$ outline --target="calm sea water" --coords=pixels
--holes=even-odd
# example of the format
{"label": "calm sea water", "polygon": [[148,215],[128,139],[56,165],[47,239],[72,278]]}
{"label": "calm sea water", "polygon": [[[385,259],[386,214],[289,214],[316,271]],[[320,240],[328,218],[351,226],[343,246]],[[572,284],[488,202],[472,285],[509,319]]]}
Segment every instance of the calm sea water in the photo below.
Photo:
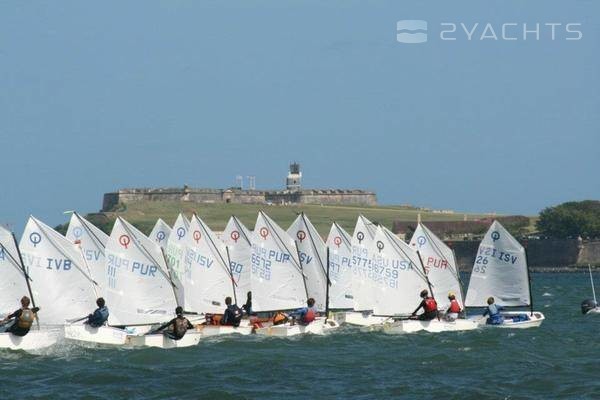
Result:
{"label": "calm sea water", "polygon": [[600,331],[600,316],[583,316],[578,308],[582,299],[592,295],[587,274],[573,274],[533,274],[535,308],[545,313],[547,319],[541,328],[524,330],[483,329],[475,332],[434,334],[388,335],[347,327],[325,337],[301,337],[289,339],[250,337],[232,337],[206,340],[197,347],[171,350],[151,349],[130,350],[82,347],[63,342],[41,354],[5,351],[0,352],[0,398],[87,398],[110,399],[126,398],[261,399],[353,398],[358,399],[400,398],[445,399],[534,399],[565,398],[600,399],[600,346],[598,338]]}

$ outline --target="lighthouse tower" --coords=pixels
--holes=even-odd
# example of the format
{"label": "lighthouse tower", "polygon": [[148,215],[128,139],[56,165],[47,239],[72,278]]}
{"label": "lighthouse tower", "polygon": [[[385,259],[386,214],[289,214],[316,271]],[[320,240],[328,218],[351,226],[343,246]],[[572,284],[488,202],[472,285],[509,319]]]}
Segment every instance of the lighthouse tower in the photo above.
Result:
{"label": "lighthouse tower", "polygon": [[287,190],[294,192],[301,190],[301,182],[302,174],[300,170],[300,165],[295,162],[290,165],[290,171],[286,179],[286,184]]}

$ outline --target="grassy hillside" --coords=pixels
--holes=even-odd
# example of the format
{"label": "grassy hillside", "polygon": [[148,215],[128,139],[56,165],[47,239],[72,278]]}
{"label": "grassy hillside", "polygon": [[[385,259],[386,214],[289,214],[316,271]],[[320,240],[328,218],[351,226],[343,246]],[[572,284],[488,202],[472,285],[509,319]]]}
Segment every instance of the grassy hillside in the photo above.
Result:
{"label": "grassy hillside", "polygon": [[[286,230],[299,212],[304,211],[320,233],[324,236],[328,233],[332,222],[336,221],[351,233],[355,224],[357,216],[362,214],[371,220],[391,228],[393,220],[416,221],[419,212],[423,221],[442,221],[463,220],[465,213],[445,214],[420,211],[416,209],[398,206],[361,207],[353,206],[289,205],[291,206],[236,204],[197,204],[185,202],[159,202],[143,201],[124,205],[116,211],[89,215],[89,219],[104,230],[109,231],[116,217],[120,216],[132,223],[146,234],[150,232],[157,219],[161,218],[172,226],[179,212],[183,212],[189,216],[195,211],[214,231],[222,231],[231,215],[235,215],[252,230],[258,211],[262,209]],[[473,219],[487,216],[482,214],[466,214],[468,219]]]}

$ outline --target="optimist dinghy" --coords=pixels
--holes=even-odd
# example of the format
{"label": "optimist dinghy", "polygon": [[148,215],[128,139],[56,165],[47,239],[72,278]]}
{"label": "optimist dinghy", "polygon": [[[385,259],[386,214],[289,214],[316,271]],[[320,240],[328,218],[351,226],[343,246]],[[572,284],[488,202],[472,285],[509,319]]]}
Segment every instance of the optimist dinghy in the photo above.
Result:
{"label": "optimist dinghy", "polygon": [[377,316],[373,315],[374,302],[373,297],[374,292],[372,279],[369,275],[372,267],[373,243],[377,228],[373,223],[360,214],[357,220],[353,235],[351,239],[351,263],[352,275],[351,282],[352,294],[351,292],[353,310],[334,314],[337,322],[366,327],[381,324],[389,319],[385,316]]}
{"label": "optimist dinghy", "polygon": [[185,335],[186,341],[177,341],[160,334],[145,334],[158,325],[171,319],[177,306],[174,284],[171,279],[161,247],[119,216],[116,221],[106,245],[106,262],[107,284],[105,291],[106,302],[110,311],[109,326],[93,328],[83,324],[74,324],[65,328],[66,337],[73,340],[103,344],[131,346],[181,347],[190,343],[196,344],[202,334],[198,332],[190,332]]}
{"label": "optimist dinghy", "polygon": [[[253,234],[251,284],[253,296],[253,311],[263,313],[298,309],[306,304],[307,296],[305,280],[295,241],[280,227],[261,210],[258,215]],[[306,326],[292,325],[288,323],[271,327],[257,328],[256,333],[260,335],[277,336],[293,336],[304,333],[321,332],[321,327],[315,321]]]}
{"label": "optimist dinghy", "polygon": [[502,307],[530,307],[529,312],[523,311],[502,311],[503,322],[499,324],[487,324],[487,318],[478,315],[469,318],[481,325],[503,328],[528,328],[540,326],[545,318],[541,312],[533,310],[529,272],[525,249],[498,221],[494,221],[484,237],[478,249],[470,280],[465,303],[467,307],[488,307],[487,300],[490,296],[495,299],[495,303]]}
{"label": "optimist dinghy", "polygon": [[593,297],[593,299],[587,299],[582,302],[581,306],[581,310],[584,315],[589,315],[600,314],[600,307],[597,302],[596,297],[595,290],[592,273],[590,265],[588,263],[588,267],[591,285]]}
{"label": "optimist dinghy", "polygon": [[[27,275],[17,243],[13,233],[0,226],[0,275],[3,277],[0,281],[0,310],[2,315],[7,315],[14,311],[19,300],[24,294],[28,293],[34,307],[36,306],[35,299],[32,293],[31,286],[31,278]],[[23,337],[4,332],[0,333],[0,349],[22,350],[27,351],[42,349],[50,346],[56,343],[59,334],[58,330],[40,329],[38,321],[27,334]],[[9,322],[0,328],[6,328],[13,322]]]}
{"label": "optimist dinghy", "polygon": [[[236,304],[235,279],[232,273],[229,249],[198,216],[194,214],[189,226],[189,233],[184,240],[184,274],[179,278],[183,286],[185,310],[199,314],[222,314],[226,308],[225,297],[231,297],[234,304]],[[252,333],[252,328],[247,322],[239,327],[203,324],[197,326],[197,330],[206,336],[237,333],[242,334],[248,334]]]}
{"label": "optimist dinghy", "polygon": [[388,333],[412,333],[420,331],[439,332],[453,330],[467,330],[476,329],[477,325],[471,321],[465,320],[447,321],[442,318],[426,321],[408,318],[417,306],[417,295],[424,287],[428,287],[433,296],[433,286],[419,261],[418,255],[414,249],[401,240],[386,227],[378,227],[373,243],[372,260],[374,278],[373,280],[376,290],[374,294],[374,314],[378,316],[386,316],[386,322],[373,328],[380,329]]}

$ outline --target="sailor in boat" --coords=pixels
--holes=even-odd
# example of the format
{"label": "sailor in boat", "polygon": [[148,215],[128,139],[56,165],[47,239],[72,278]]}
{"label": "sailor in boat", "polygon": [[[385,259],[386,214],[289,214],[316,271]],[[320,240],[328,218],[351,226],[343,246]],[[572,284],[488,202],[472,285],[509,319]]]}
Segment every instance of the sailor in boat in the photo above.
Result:
{"label": "sailor in boat", "polygon": [[[421,291],[420,296],[422,300],[418,307],[411,315],[412,319],[415,319],[427,321],[432,320],[438,317],[437,303],[433,297],[429,296],[428,290],[425,289]],[[423,307],[424,312],[417,316],[417,312]]]}
{"label": "sailor in boat", "polygon": [[449,321],[454,321],[459,318],[459,315],[462,311],[460,305],[456,299],[455,295],[453,292],[449,292],[448,297],[450,304],[449,308],[446,311],[445,319]]}
{"label": "sailor in boat", "polygon": [[253,292],[249,291],[247,293],[247,298],[246,302],[242,307],[242,309],[246,315],[250,316],[252,313],[252,293]]}
{"label": "sailor in boat", "polygon": [[286,323],[289,322],[289,318],[288,315],[281,311],[278,311],[273,317],[272,324],[275,325],[281,325]]}
{"label": "sailor in boat", "polygon": [[97,307],[93,314],[89,314],[86,322],[85,323],[93,327],[100,327],[104,325],[107,321],[109,316],[109,311],[105,304],[105,300],[101,297],[96,300]]}
{"label": "sailor in boat", "polygon": [[484,310],[483,316],[489,316],[486,323],[490,325],[500,325],[505,321],[500,312],[503,308],[495,304],[495,301],[493,297],[489,297],[487,300],[488,307]]}
{"label": "sailor in boat", "polygon": [[241,309],[236,304],[232,304],[232,300],[229,296],[225,298],[225,303],[227,307],[220,321],[221,326],[222,325],[238,327],[241,321],[243,313]]}
{"label": "sailor in boat", "polygon": [[182,339],[185,335],[188,329],[192,329],[194,328],[188,319],[183,316],[183,308],[180,306],[178,306],[175,311],[177,317],[164,324],[152,332],[156,333],[164,330],[163,334],[174,340],[178,340]]}
{"label": "sailor in boat", "polygon": [[6,327],[5,332],[9,332],[16,336],[25,336],[29,331],[36,317],[36,313],[39,311],[39,307],[29,308],[30,300],[27,296],[23,296],[21,300],[21,308],[17,310],[13,313],[5,317],[0,323],[1,324],[7,324],[13,318],[12,324]]}
{"label": "sailor in boat", "polygon": [[309,298],[307,301],[307,306],[299,309],[291,313],[292,321],[292,325],[297,321],[300,325],[308,325],[316,319],[318,312],[315,306],[315,302],[314,298]]}

